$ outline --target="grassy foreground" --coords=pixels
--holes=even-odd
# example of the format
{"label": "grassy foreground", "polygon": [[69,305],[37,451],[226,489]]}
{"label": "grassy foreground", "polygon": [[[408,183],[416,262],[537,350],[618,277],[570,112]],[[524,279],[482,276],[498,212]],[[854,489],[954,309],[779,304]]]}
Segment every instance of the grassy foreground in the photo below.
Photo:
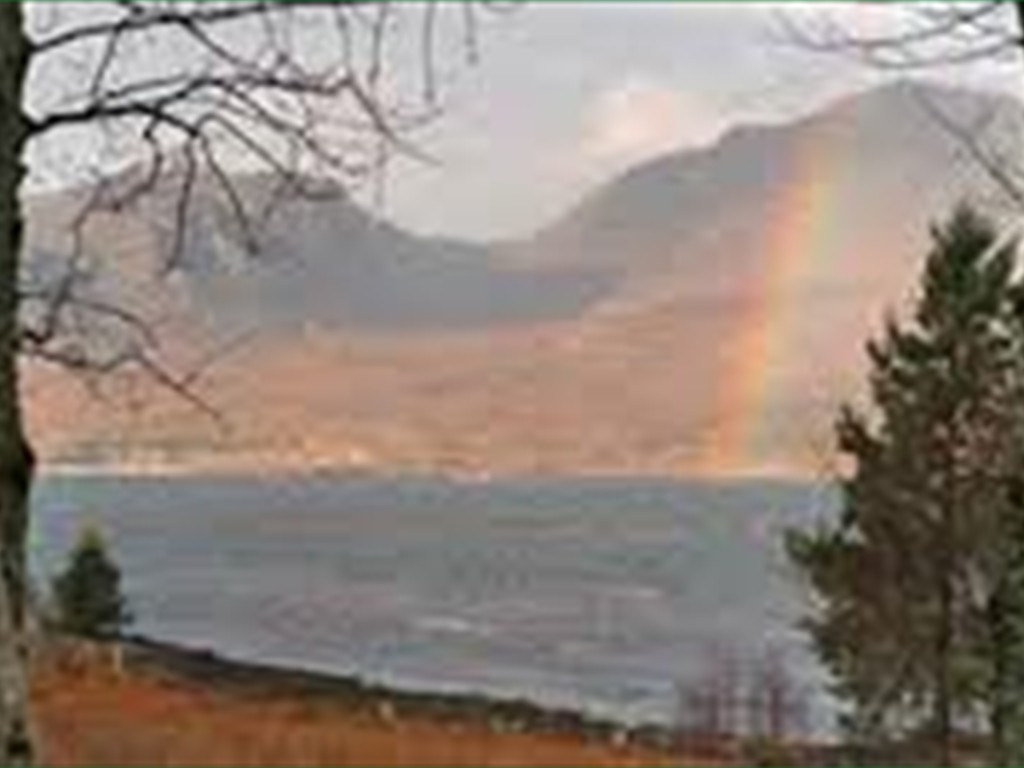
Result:
{"label": "grassy foreground", "polygon": [[481,697],[407,694],[362,684],[358,681],[230,662],[206,653],[139,641],[126,645],[120,660],[107,648],[61,649],[43,654],[36,666],[34,698],[44,763],[50,765],[502,765],[670,765],[682,762],[669,747],[574,715],[544,710],[525,703],[492,701]]}

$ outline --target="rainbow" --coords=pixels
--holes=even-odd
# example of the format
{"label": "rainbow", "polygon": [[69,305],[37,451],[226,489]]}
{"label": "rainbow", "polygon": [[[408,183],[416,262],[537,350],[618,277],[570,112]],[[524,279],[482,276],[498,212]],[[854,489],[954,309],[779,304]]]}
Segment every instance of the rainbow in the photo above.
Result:
{"label": "rainbow", "polygon": [[741,301],[728,348],[723,349],[706,439],[700,451],[698,471],[715,474],[748,470],[759,463],[759,443],[772,394],[775,375],[786,361],[787,343],[798,310],[800,292],[814,274],[820,254],[827,253],[838,211],[838,191],[841,186],[844,131],[828,122],[809,128],[810,134],[795,147],[779,196],[769,203],[764,255],[753,284],[755,288]]}

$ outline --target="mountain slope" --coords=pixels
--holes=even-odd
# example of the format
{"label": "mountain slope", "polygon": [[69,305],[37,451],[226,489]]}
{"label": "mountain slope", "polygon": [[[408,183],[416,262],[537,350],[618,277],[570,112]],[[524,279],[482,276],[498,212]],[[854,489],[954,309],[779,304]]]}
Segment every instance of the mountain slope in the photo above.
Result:
{"label": "mountain slope", "polygon": [[[230,228],[214,205],[199,206],[180,298],[201,339],[224,338],[245,329],[253,340],[213,372],[206,389],[237,426],[230,435],[216,433],[173,403],[157,402],[126,417],[81,404],[49,379],[34,411],[50,455],[88,455],[130,433],[176,460],[364,463],[478,471],[745,471],[813,466],[827,459],[827,430],[834,404],[855,391],[862,341],[912,285],[928,223],[967,191],[986,196],[992,187],[956,141],[928,112],[936,102],[966,124],[985,124],[1001,142],[1024,122],[1016,105],[993,97],[904,83],[852,96],[792,124],[735,128],[712,147],[650,160],[590,194],[564,217],[518,243],[480,245],[412,236],[340,199],[285,205],[269,218],[262,255],[255,263],[242,260]],[[111,216],[101,242],[123,244],[117,264],[159,262],[161,211],[156,205],[147,216],[137,212]],[[55,248],[53,200],[35,203],[34,241]],[[60,403],[82,415],[61,434]],[[248,195],[261,195],[259,179],[248,181]]]}

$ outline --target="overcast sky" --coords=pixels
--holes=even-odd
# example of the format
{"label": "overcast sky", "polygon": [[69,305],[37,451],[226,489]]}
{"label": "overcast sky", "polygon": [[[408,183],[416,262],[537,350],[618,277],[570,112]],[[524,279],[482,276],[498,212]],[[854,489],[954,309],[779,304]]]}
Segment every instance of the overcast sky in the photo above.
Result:
{"label": "overcast sky", "polygon": [[[472,68],[447,51],[446,115],[419,140],[439,163],[393,173],[386,198],[387,215],[419,231],[486,237],[524,234],[558,215],[596,185],[642,159],[678,148],[708,144],[728,126],[742,122],[783,120],[814,109],[842,93],[867,87],[888,77],[842,57],[809,53],[783,38],[779,14],[797,22],[829,13],[862,30],[878,30],[897,22],[893,9],[839,4],[733,4],[553,3],[542,0],[485,23],[480,35],[480,61]],[[929,74],[962,84],[1011,89],[1021,75],[1018,63]]]}

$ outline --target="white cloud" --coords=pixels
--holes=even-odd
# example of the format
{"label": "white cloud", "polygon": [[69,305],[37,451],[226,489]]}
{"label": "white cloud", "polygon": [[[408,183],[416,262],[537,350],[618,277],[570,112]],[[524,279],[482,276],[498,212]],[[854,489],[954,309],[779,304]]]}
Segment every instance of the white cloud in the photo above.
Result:
{"label": "white cloud", "polygon": [[581,147],[582,161],[605,166],[619,166],[677,149],[682,146],[704,143],[713,138],[721,128],[720,117],[697,97],[644,76],[630,75],[602,91],[586,110]]}

